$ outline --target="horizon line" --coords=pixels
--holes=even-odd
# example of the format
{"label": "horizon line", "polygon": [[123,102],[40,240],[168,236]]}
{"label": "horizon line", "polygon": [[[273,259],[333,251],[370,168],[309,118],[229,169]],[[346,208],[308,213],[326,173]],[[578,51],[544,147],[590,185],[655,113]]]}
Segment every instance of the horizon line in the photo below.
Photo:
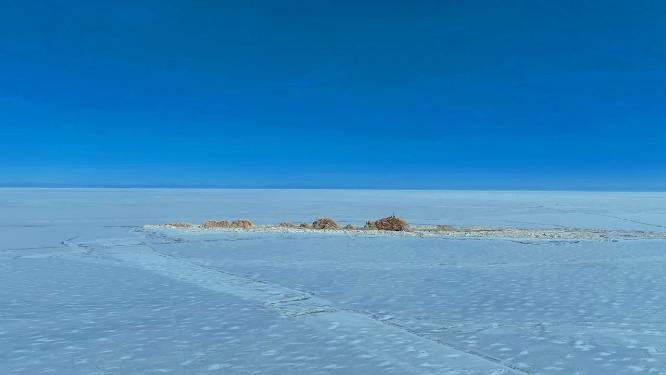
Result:
{"label": "horizon line", "polygon": [[522,188],[518,187],[512,188],[488,187],[380,187],[344,187],[322,186],[277,186],[209,185],[130,185],[121,184],[117,185],[93,184],[89,185],[61,184],[0,184],[0,189],[60,189],[64,190],[71,189],[128,189],[145,190],[154,189],[209,190],[353,190],[418,191],[486,191],[509,192],[605,192],[628,193],[666,193],[666,189],[662,190],[654,189],[617,189],[571,188]]}

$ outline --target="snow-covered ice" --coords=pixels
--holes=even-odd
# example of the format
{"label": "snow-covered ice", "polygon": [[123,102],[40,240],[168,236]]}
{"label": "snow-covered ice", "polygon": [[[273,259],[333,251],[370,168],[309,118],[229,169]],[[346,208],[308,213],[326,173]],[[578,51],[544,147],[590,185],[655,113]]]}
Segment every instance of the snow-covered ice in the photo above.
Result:
{"label": "snow-covered ice", "polygon": [[248,218],[260,224],[307,221],[327,215],[342,223],[356,224],[395,212],[413,224],[540,228],[574,227],[596,229],[666,232],[666,193],[653,193],[395,191],[145,190],[119,189],[0,189],[0,374],[199,374],[666,374],[666,240],[588,241],[430,238],[334,233],[190,232],[143,227],[147,224],[225,218]]}

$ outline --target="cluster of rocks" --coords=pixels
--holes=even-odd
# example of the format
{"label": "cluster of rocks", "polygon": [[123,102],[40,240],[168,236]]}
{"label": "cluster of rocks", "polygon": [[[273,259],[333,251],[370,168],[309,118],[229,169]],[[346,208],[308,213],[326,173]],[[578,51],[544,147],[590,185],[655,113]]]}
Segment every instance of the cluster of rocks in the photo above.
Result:
{"label": "cluster of rocks", "polygon": [[409,225],[403,220],[395,216],[391,216],[372,221],[367,221],[363,227],[354,227],[351,223],[344,226],[338,225],[333,219],[325,217],[316,219],[310,224],[306,223],[296,224],[289,222],[281,222],[277,227],[288,228],[315,229],[318,230],[375,230],[398,231],[409,231]]}
{"label": "cluster of rocks", "polygon": [[537,239],[550,240],[610,240],[614,241],[632,239],[666,239],[666,233],[660,232],[629,231],[573,228],[553,228],[549,229],[523,228],[496,228],[474,227],[463,228],[446,225],[420,226],[412,228],[403,220],[395,216],[390,216],[372,221],[367,221],[364,226],[356,227],[350,224],[340,226],[333,219],[326,217],[318,218],[311,223],[304,223],[296,224],[289,222],[283,222],[276,225],[261,225],[255,226],[250,220],[209,220],[197,225],[181,222],[176,222],[162,225],[166,227],[180,229],[196,228],[205,229],[239,229],[248,230],[253,229],[271,231],[283,229],[325,230],[380,231],[408,232],[413,235],[421,236],[430,235],[451,237]]}
{"label": "cluster of rocks", "polygon": [[367,221],[363,229],[377,230],[396,231],[408,231],[409,227],[407,223],[403,220],[399,218],[394,216],[390,216],[374,221]]}
{"label": "cluster of rocks", "polygon": [[314,229],[324,230],[327,229],[339,229],[338,225],[333,219],[329,218],[319,218],[312,222],[311,228]]}
{"label": "cluster of rocks", "polygon": [[312,229],[312,228],[311,224],[305,223],[296,224],[289,222],[282,222],[278,224],[278,227],[282,228],[301,229]]}
{"label": "cluster of rocks", "polygon": [[229,221],[225,220],[210,220],[206,221],[199,226],[204,229],[223,228],[232,228],[249,229],[253,227],[253,223],[251,221],[243,219],[238,220]]}
{"label": "cluster of rocks", "polygon": [[[351,223],[341,227],[333,219],[326,217],[318,218],[311,223],[304,223],[296,224],[289,222],[281,222],[276,226],[280,228],[326,230],[373,230],[396,231],[410,231],[409,225],[403,220],[395,216],[391,216],[372,221],[367,221],[363,227],[354,227]],[[208,220],[199,225],[199,228],[206,229],[251,229],[255,225],[249,220],[242,219],[233,221],[223,220]],[[191,228],[195,226],[188,223],[169,223],[164,226],[175,228]]]}

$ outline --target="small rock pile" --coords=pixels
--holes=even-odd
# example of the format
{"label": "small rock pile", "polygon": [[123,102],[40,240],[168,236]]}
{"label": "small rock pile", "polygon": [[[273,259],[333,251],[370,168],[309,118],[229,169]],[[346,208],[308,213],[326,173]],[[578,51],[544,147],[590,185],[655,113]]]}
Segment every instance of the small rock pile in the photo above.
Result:
{"label": "small rock pile", "polygon": [[206,221],[199,226],[204,229],[225,228],[236,228],[249,229],[253,227],[253,225],[251,221],[243,219],[239,220],[230,221],[224,220],[210,220]]}
{"label": "small rock pile", "polygon": [[409,225],[403,220],[399,218],[394,216],[390,216],[373,221],[367,221],[363,229],[374,230],[399,231],[409,231]]}
{"label": "small rock pile", "polygon": [[207,220],[200,225],[200,227],[205,229],[222,228],[229,228],[230,226],[230,222],[226,220]]}
{"label": "small rock pile", "polygon": [[315,220],[312,224],[312,229],[339,229],[339,227],[336,222],[332,219],[328,218],[320,218]]}
{"label": "small rock pile", "polygon": [[232,228],[236,228],[249,229],[253,227],[253,223],[250,221],[245,219],[242,219],[238,220],[233,220],[235,221],[231,222],[231,226]]}

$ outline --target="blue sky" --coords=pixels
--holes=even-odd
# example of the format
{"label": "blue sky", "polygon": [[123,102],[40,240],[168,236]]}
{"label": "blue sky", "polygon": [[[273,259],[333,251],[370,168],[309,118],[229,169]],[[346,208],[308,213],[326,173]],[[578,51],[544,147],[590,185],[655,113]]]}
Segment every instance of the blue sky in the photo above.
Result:
{"label": "blue sky", "polygon": [[347,1],[0,1],[0,185],[420,188],[666,190],[666,1]]}

